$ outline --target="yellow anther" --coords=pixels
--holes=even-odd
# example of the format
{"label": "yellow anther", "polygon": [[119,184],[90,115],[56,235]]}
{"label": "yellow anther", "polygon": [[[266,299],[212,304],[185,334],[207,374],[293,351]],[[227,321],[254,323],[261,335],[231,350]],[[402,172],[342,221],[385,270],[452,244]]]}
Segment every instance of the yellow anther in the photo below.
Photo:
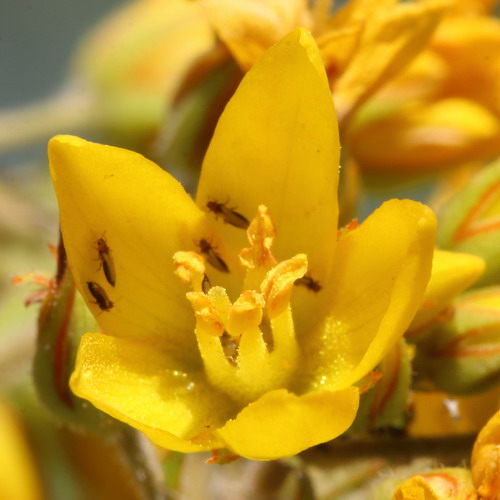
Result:
{"label": "yellow anther", "polygon": [[180,251],[175,253],[173,257],[174,263],[174,273],[185,283],[191,283],[193,290],[199,292],[201,288],[202,281],[205,274],[205,266],[203,257],[196,252],[188,251]]}
{"label": "yellow anther", "polygon": [[242,250],[239,255],[241,263],[249,269],[254,269],[260,267],[268,269],[276,265],[276,260],[272,254],[271,249],[276,233],[275,227],[268,210],[263,204],[258,207],[258,214],[251,222],[247,232],[248,239],[251,246]]}
{"label": "yellow anther", "polygon": [[211,298],[202,292],[189,292],[186,295],[192,306],[195,313],[196,321],[196,329],[208,335],[219,337],[224,333],[225,329],[223,320]]}
{"label": "yellow anther", "polygon": [[234,303],[230,311],[228,320],[227,329],[229,333],[234,339],[238,339],[241,335],[244,332],[257,327],[261,322],[263,313],[262,310],[265,304],[264,299],[261,294],[251,290],[247,290],[241,294],[239,298]]}
{"label": "yellow anther", "polygon": [[305,275],[308,264],[306,254],[298,254],[290,259],[279,263],[268,272],[261,285],[261,290],[266,301],[268,314],[270,318],[276,317],[286,309],[289,303],[293,287],[294,282]]}

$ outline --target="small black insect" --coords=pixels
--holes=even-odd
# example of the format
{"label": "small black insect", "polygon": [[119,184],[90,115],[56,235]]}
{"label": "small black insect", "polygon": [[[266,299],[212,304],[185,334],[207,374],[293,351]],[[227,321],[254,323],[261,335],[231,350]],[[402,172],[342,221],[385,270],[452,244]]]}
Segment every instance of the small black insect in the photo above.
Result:
{"label": "small black insect", "polygon": [[208,293],[211,288],[211,284],[207,275],[205,274],[204,273],[201,286],[203,293]]}
{"label": "small black insect", "polygon": [[301,278],[297,279],[294,283],[294,285],[301,286],[303,286],[316,293],[320,291],[322,289],[322,285],[320,283],[309,276],[306,275]]}
{"label": "small black insect", "polygon": [[95,300],[95,302],[99,307],[103,311],[108,311],[112,309],[114,305],[107,295],[105,291],[98,283],[89,281],[90,282],[86,282],[88,287],[89,291]]}
{"label": "small black insect", "polygon": [[109,283],[114,287],[116,280],[116,276],[114,264],[113,260],[111,256],[111,252],[109,247],[105,239],[101,237],[97,240],[96,245],[99,257],[100,263],[101,264],[106,278]]}
{"label": "small black insect", "polygon": [[229,269],[227,265],[223,259],[216,253],[213,247],[209,241],[205,239],[202,239],[197,243],[201,253],[205,255],[207,262],[216,269],[222,272],[228,273]]}
{"label": "small black insect", "polygon": [[214,200],[210,200],[206,205],[208,209],[216,215],[216,217],[221,216],[224,222],[234,226],[238,228],[244,229],[248,228],[250,223],[247,218],[233,209],[227,206],[227,203],[221,203]]}

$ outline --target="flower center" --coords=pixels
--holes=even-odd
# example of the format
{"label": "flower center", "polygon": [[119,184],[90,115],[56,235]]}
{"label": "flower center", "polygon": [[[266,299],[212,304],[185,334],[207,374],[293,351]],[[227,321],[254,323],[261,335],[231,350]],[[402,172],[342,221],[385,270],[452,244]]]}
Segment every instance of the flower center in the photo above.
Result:
{"label": "flower center", "polygon": [[304,277],[307,270],[307,258],[304,253],[278,263],[272,254],[271,249],[275,236],[275,227],[266,207],[260,205],[258,216],[251,221],[247,231],[250,246],[239,253],[240,263],[247,268],[242,292],[232,304],[224,287],[207,285],[204,255],[196,252],[177,252],[174,256],[175,271],[182,281],[190,284],[193,290],[186,295],[192,306],[196,319],[195,333],[207,376],[211,382],[239,402],[249,403],[270,390],[286,387],[297,366],[299,353],[296,340],[290,300],[294,282]]}

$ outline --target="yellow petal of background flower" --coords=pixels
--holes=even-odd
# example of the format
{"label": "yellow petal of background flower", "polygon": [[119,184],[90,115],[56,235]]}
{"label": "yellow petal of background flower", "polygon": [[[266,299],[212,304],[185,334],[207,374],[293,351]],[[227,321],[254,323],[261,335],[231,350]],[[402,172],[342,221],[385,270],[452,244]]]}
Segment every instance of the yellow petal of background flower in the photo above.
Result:
{"label": "yellow petal of background flower", "polygon": [[[197,198],[200,207],[204,207],[210,199],[226,202],[249,219],[255,217],[259,203],[266,205],[277,229],[277,235],[272,251],[278,260],[284,260],[298,253],[307,253],[309,271],[316,280],[323,282],[330,271],[335,248],[338,211],[337,196],[339,153],[338,131],[329,87],[316,45],[310,34],[302,30],[295,30],[267,52],[246,76],[221,117],[204,162]],[[245,231],[219,223],[217,229],[236,254],[247,245]]]}
{"label": "yellow petal of background flower", "polygon": [[42,500],[45,496],[42,491],[42,482],[37,469],[34,452],[31,448],[28,436],[23,429],[23,424],[12,408],[4,401],[0,399],[0,433],[2,437],[2,443],[0,447],[0,498],[7,500]]}
{"label": "yellow petal of background flower", "polygon": [[315,333],[304,338],[305,346],[305,358],[308,362],[308,369],[316,374],[312,385],[331,390],[344,387],[358,381],[377,365],[390,348],[404,333],[419,307],[430,276],[434,247],[435,217],[430,209],[419,203],[407,200],[392,200],[385,203],[370,216],[361,226],[349,233],[339,241],[335,258],[335,270],[324,293],[330,298],[328,317]]}
{"label": "yellow petal of background flower", "polygon": [[358,406],[358,392],[356,387],[337,392],[326,391],[297,396],[283,389],[272,391],[249,405],[217,432],[227,447],[239,455],[256,460],[269,460],[293,455],[307,448],[332,439],[346,431],[354,419]]}
{"label": "yellow petal of background flower", "polygon": [[405,336],[411,340],[414,336],[418,334],[420,329],[429,323],[436,315],[440,311],[451,302],[453,298],[466,289],[479,278],[484,271],[485,267],[485,263],[483,259],[474,255],[461,253],[436,250],[434,254],[431,278],[427,286],[424,296],[422,306],[413,320]]}
{"label": "yellow petal of background flower", "polygon": [[462,164],[468,161],[480,159],[487,160],[500,152],[500,120],[486,108],[470,100],[455,98],[449,98],[433,103],[414,105],[403,105],[388,114],[379,113],[379,118],[374,113],[371,119],[363,123],[362,119],[354,125],[349,134],[349,145],[354,156],[364,170],[378,172],[399,172],[402,167],[419,171],[430,170],[451,165]]}
{"label": "yellow petal of background flower", "polygon": [[[49,147],[51,171],[59,204],[62,233],[69,261],[77,286],[103,330],[117,336],[163,342],[173,348],[183,348],[183,355],[197,355],[194,333],[194,317],[185,296],[188,287],[182,286],[173,271],[173,253],[180,249],[194,248],[193,236],[204,215],[192,201],[179,183],[153,163],[136,153],[117,148],[91,143],[72,136],[59,136],[51,140]],[[105,238],[115,268],[116,284],[112,287],[105,277],[97,248],[98,238]],[[103,289],[114,306],[108,311],[101,311],[87,287],[87,282],[97,282]]]}
{"label": "yellow petal of background flower", "polygon": [[[463,97],[479,103],[494,113],[498,118],[500,111],[500,19],[490,16],[458,16],[447,18],[440,26],[432,41],[431,48],[446,61],[449,73],[446,86],[441,91],[446,95]],[[474,78],[469,77],[474,74]]]}
{"label": "yellow petal of background flower", "polygon": [[[218,394],[206,384],[203,372],[184,372],[182,363],[161,351],[154,345],[97,334],[84,334],[79,347],[75,370],[70,380],[71,388],[78,396],[89,400],[98,408],[116,418],[142,431],[158,444],[172,450],[190,452],[220,447],[220,443],[208,434],[208,427],[219,427],[226,421],[232,408],[225,397]],[[190,439],[197,438],[201,433],[203,438],[190,443]]]}
{"label": "yellow petal of background flower", "polygon": [[228,48],[242,69],[248,71],[266,49],[282,38],[295,27],[309,25],[308,19],[307,2],[302,0],[203,0],[200,3],[204,6],[209,19],[218,35]]}
{"label": "yellow petal of background flower", "polygon": [[361,37],[358,48],[345,71],[335,84],[334,97],[339,116],[343,118],[385,82],[399,72],[425,47],[449,2],[445,0],[424,0],[417,3],[405,3],[386,10],[380,9],[371,16]]}

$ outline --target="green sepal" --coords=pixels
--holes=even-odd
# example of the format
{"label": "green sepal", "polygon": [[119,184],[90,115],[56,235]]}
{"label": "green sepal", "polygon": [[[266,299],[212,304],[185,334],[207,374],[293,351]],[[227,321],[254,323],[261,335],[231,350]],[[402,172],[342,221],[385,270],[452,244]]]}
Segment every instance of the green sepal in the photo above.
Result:
{"label": "green sepal", "polygon": [[121,427],[119,423],[94,407],[86,401],[75,396],[69,388],[69,378],[74,368],[77,349],[82,335],[87,332],[99,331],[98,325],[76,289],[70,270],[66,270],[56,286],[49,291],[41,306],[38,323],[38,335],[33,367],[34,384],[41,401],[56,418],[71,426],[109,437]]}
{"label": "green sepal", "polygon": [[500,383],[500,287],[489,287],[464,294],[453,302],[453,312],[448,320],[436,327],[426,341],[418,346],[415,367],[420,379],[430,379],[435,386],[445,392],[458,395],[476,394]]}
{"label": "green sepal", "polygon": [[412,377],[411,354],[412,348],[406,345],[402,338],[385,357],[376,369],[382,378],[375,383],[374,387],[363,394],[360,400],[360,406],[355,420],[349,431],[350,433],[371,432],[375,431],[404,429],[406,424],[408,400]]}
{"label": "green sepal", "polygon": [[500,160],[498,160],[483,169],[472,178],[468,185],[462,188],[443,208],[439,215],[437,242],[441,248],[477,255],[485,259],[486,269],[482,277],[475,283],[475,287],[481,287],[487,285],[500,283]]}

